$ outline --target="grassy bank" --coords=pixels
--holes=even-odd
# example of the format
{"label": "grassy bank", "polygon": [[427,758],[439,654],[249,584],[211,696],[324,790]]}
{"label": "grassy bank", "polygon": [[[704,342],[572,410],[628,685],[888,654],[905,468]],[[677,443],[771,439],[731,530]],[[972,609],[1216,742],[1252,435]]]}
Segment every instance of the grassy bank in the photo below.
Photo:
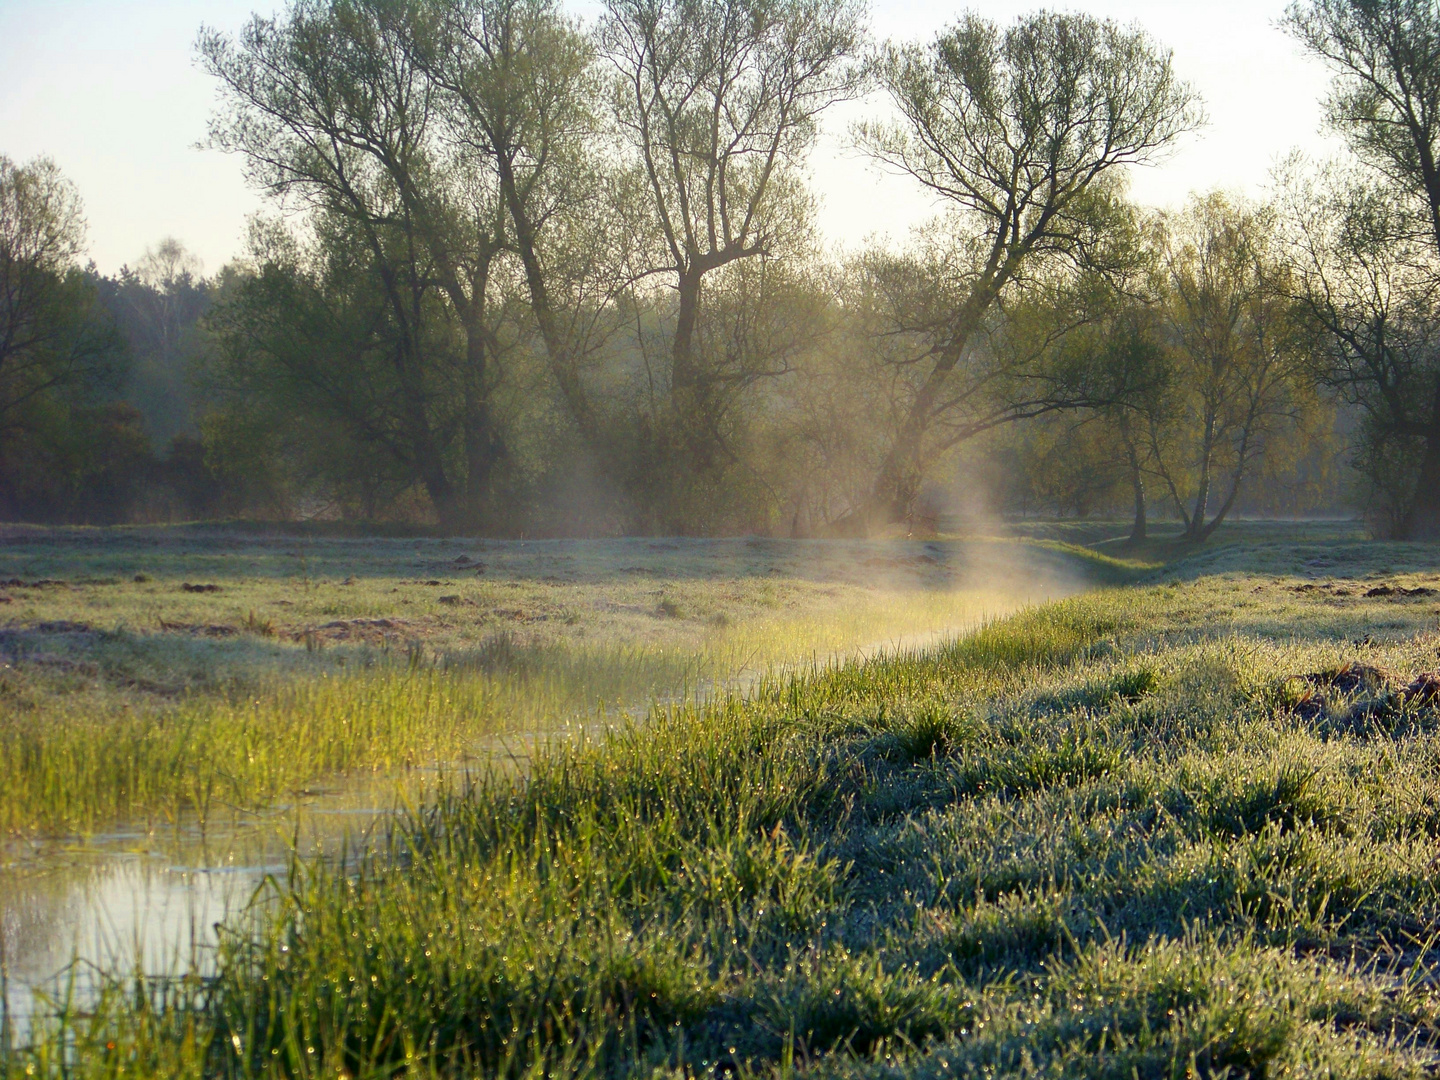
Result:
{"label": "grassy bank", "polygon": [[1417,676],[1440,665],[1440,565],[1435,548],[1296,543],[1219,549],[1176,564],[1154,585],[1109,589],[1003,619],[945,648],[769,683],[750,699],[672,708],[593,744],[556,747],[523,778],[498,773],[438,799],[397,829],[387,856],[341,870],[307,867],[225,935],[217,977],[163,985],[120,982],[92,1014],[65,1017],[32,1048],[9,1056],[10,1073],[85,1075],[519,1075],[1158,1076],[1429,1076],[1440,1062],[1440,997],[1433,972],[1440,929],[1440,710]]}

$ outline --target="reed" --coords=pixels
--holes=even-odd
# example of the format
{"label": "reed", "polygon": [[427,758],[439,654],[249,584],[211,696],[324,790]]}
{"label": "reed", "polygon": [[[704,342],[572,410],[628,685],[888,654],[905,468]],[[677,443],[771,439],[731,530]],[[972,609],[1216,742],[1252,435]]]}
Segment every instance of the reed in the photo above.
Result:
{"label": "reed", "polygon": [[[79,692],[54,680],[29,686],[24,703],[0,693],[0,832],[88,831],[126,820],[159,823],[256,808],[345,774],[399,775],[417,767],[470,768],[494,752],[494,736],[546,736],[607,723],[659,701],[694,699],[755,684],[766,676],[892,645],[915,633],[954,633],[1014,603],[1006,595],[978,592],[913,594],[864,593],[848,596],[846,606],[820,605],[807,612],[769,608],[738,621],[714,619],[670,637],[633,641],[616,631],[592,637],[537,637],[502,631],[440,650],[417,639],[406,652],[336,648],[305,642],[283,649],[265,643],[228,645],[216,663],[232,668],[230,675],[193,681],[172,695]],[[107,635],[99,649],[116,665],[145,663],[166,671],[207,660],[190,641],[163,644],[122,631]],[[259,657],[241,665],[247,649]]]}

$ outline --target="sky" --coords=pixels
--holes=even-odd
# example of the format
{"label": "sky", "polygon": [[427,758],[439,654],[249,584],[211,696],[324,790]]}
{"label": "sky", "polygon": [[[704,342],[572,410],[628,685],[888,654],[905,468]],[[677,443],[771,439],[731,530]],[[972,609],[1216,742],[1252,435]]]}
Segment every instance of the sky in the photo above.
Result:
{"label": "sky", "polygon": [[[86,206],[90,257],[105,274],[137,261],[164,237],[177,237],[212,271],[243,251],[247,217],[265,208],[263,200],[246,186],[238,160],[200,147],[215,100],[212,82],[195,65],[193,47],[201,24],[236,31],[254,10],[267,15],[280,6],[275,0],[0,0],[0,153],[18,161],[49,155],[77,186]],[[1328,84],[1326,72],[1276,27],[1286,0],[986,0],[873,0],[872,26],[876,39],[927,39],[967,8],[1004,22],[1039,6],[1080,11],[1142,26],[1173,52],[1177,71],[1201,93],[1210,122],[1201,133],[1186,138],[1161,164],[1135,171],[1131,192],[1141,203],[1177,206],[1192,192],[1220,188],[1260,197],[1275,163],[1295,147],[1322,156],[1335,147],[1321,132],[1321,102]],[[853,248],[872,238],[903,238],[934,211],[910,180],[882,172],[848,146],[847,130],[854,121],[885,109],[879,98],[833,109],[811,163],[822,235],[835,246]],[[571,0],[570,9],[587,18],[596,11],[596,0]]]}

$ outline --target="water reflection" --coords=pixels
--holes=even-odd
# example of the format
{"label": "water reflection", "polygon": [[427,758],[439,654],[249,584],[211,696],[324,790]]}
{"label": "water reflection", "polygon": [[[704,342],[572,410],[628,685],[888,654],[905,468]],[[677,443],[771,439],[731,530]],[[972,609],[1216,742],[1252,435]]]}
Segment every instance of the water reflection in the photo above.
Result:
{"label": "water reflection", "polygon": [[[386,827],[404,805],[414,805],[448,777],[460,777],[460,768],[436,767],[395,777],[357,776],[329,789],[308,791],[294,801],[220,821],[178,823],[151,830],[116,830],[91,837],[10,843],[0,848],[0,958],[5,1014],[16,1040],[24,1041],[31,1017],[45,1014],[71,994],[79,1006],[93,998],[96,972],[164,974],[204,968],[216,942],[216,926],[250,905],[267,880],[284,882],[294,855],[339,861],[383,842]],[[522,734],[489,739],[476,749],[498,770],[524,769],[540,738]],[[587,722],[549,733],[546,738],[571,737],[594,726]]]}
{"label": "water reflection", "polygon": [[215,943],[214,926],[248,904],[268,875],[284,878],[292,851],[328,857],[360,846],[398,802],[396,784],[373,781],[253,815],[201,828],[190,822],[151,832],[117,831],[81,840],[8,846],[0,863],[0,958],[4,958],[6,1008],[17,1035],[23,1039],[29,1016],[72,991],[84,1001],[94,970],[168,972],[186,969]]}

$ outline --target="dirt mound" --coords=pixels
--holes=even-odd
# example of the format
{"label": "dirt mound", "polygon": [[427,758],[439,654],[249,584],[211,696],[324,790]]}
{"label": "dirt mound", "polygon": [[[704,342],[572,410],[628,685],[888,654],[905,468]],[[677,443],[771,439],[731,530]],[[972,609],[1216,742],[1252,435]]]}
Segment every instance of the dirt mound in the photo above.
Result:
{"label": "dirt mound", "polygon": [[1432,588],[1424,587],[1406,588],[1387,584],[1383,584],[1370,589],[1363,594],[1367,598],[1417,598],[1428,597],[1437,595],[1437,590]]}
{"label": "dirt mound", "polygon": [[32,628],[35,632],[43,634],[89,634],[94,632],[94,627],[89,623],[67,620],[56,620],[37,623]]}
{"label": "dirt mound", "polygon": [[228,637],[237,635],[239,631],[238,627],[222,624],[194,624],[159,619],[159,627],[167,632],[188,634],[203,637]]}
{"label": "dirt mound", "polygon": [[1407,704],[1423,707],[1440,704],[1440,672],[1428,672],[1417,676],[1413,681],[1400,691],[1399,698]]}
{"label": "dirt mound", "polygon": [[1312,687],[1289,706],[1291,713],[1306,723],[1321,723],[1340,732],[1361,733],[1379,728],[1394,733],[1414,721],[1417,710],[1433,711],[1440,708],[1440,672],[1423,673],[1397,689],[1400,678],[1378,667],[1360,663],[1348,663],[1337,668],[1301,676],[1294,680]]}
{"label": "dirt mound", "polygon": [[332,642],[345,642],[354,641],[377,644],[396,640],[413,625],[410,620],[390,617],[337,620],[316,626],[291,631],[282,635],[294,641],[313,640]]}
{"label": "dirt mound", "polygon": [[1303,675],[1303,682],[1335,690],[1340,694],[1351,695],[1364,690],[1372,691],[1386,687],[1394,679],[1390,673],[1375,666],[1351,662],[1334,669]]}

